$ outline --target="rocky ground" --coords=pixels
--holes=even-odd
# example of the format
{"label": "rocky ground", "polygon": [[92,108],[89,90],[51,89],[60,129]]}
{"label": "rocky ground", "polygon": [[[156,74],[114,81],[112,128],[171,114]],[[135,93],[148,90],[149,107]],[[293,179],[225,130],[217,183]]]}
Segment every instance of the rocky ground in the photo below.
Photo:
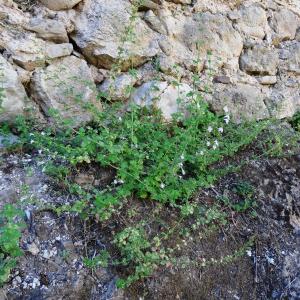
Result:
{"label": "rocky ground", "polygon": [[[256,214],[239,213],[224,206],[223,210],[229,215],[227,223],[207,230],[205,227],[196,229],[176,253],[177,260],[188,259],[192,263],[185,265],[171,265],[157,269],[151,277],[136,283],[124,291],[115,289],[116,278],[124,275],[127,271],[121,268],[98,268],[93,271],[83,266],[83,257],[111,247],[107,242],[111,231],[122,227],[122,217],[118,218],[105,227],[93,222],[83,222],[78,216],[68,213],[57,215],[52,208],[74,201],[74,197],[66,192],[44,173],[44,167],[49,158],[38,153],[5,153],[1,154],[0,181],[0,191],[1,207],[5,203],[17,203],[22,206],[26,214],[26,224],[20,244],[25,254],[12,274],[8,284],[1,290],[0,299],[165,299],[300,299],[300,148],[293,154],[284,153],[278,158],[264,157],[252,159],[255,148],[245,150],[233,159],[246,162],[239,172],[229,174],[223,178],[213,187],[199,192],[195,197],[197,203],[209,206],[215,204],[220,196],[225,195],[231,199],[239,200],[233,188],[240,182],[248,182],[255,188]],[[212,258],[218,259],[233,253],[244,245],[251,236],[255,236],[255,242],[247,253],[225,264],[218,264],[206,267],[201,266],[197,262]],[[141,217],[148,215],[150,227],[156,231],[160,228],[150,225],[155,222],[150,215],[155,206],[139,200],[130,204],[130,208],[135,208]],[[160,222],[171,225],[177,217],[173,209],[165,208],[159,215]],[[91,177],[91,170],[83,170],[79,178]],[[130,222],[138,222],[134,217]],[[177,243],[176,238],[169,243]]]}

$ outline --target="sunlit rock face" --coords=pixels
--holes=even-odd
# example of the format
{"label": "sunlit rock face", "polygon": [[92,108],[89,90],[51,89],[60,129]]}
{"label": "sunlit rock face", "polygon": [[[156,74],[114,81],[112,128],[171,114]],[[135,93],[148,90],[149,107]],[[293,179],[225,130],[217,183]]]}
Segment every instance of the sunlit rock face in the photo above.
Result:
{"label": "sunlit rock face", "polygon": [[[279,118],[291,117],[300,107],[300,1],[293,0],[279,4],[275,1],[235,0],[228,1],[218,0],[201,1],[179,0],[146,0],[136,11],[132,5],[133,1],[125,0],[87,0],[53,1],[41,0],[30,2],[29,10],[18,8],[18,1],[0,1],[0,49],[5,65],[9,64],[14,71],[19,93],[25,87],[33,105],[38,104],[42,113],[46,115],[52,99],[48,94],[57,93],[52,85],[44,100],[41,91],[37,92],[37,87],[43,85],[45,73],[57,70],[60,65],[67,67],[66,77],[70,72],[84,77],[93,83],[93,92],[79,85],[83,92],[85,102],[95,104],[96,93],[109,94],[110,101],[123,101],[125,106],[132,101],[136,103],[144,103],[139,98],[144,90],[155,81],[163,91],[159,94],[159,108],[173,107],[170,111],[177,111],[174,99],[170,102],[174,82],[179,82],[182,90],[197,89],[215,112],[221,112],[224,105],[232,106],[231,112],[234,120],[241,120],[239,115],[242,110],[244,118],[260,119],[272,116]],[[89,119],[89,115],[78,107],[75,114],[79,123]],[[21,105],[10,106],[16,112],[5,115],[12,119],[20,110]],[[67,83],[75,86],[79,84],[74,80]],[[58,105],[58,110],[65,114],[63,107]],[[201,79],[194,83],[195,75]],[[166,118],[170,118],[170,113],[166,113]]]}

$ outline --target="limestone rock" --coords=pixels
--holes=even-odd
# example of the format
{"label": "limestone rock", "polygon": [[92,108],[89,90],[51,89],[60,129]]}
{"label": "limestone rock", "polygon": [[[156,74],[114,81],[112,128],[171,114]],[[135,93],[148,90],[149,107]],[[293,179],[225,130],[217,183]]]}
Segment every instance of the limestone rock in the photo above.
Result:
{"label": "limestone rock", "polygon": [[290,10],[286,8],[282,8],[277,12],[275,12],[273,17],[271,20],[271,26],[275,33],[274,32],[273,39],[273,44],[277,44],[282,41],[292,39],[296,38],[295,37],[297,28],[300,26],[300,20],[298,16]]}
{"label": "limestone rock", "polygon": [[280,69],[283,70],[293,73],[297,75],[300,75],[300,42],[290,44],[287,48],[282,51],[285,51],[281,53],[281,58],[283,58],[283,60],[281,63]]}
{"label": "limestone rock", "polygon": [[257,45],[251,49],[247,49],[240,59],[240,66],[242,70],[250,74],[261,75],[275,75],[277,71],[277,67],[279,62],[278,52],[274,49],[272,49],[259,45]]}
{"label": "limestone rock", "polygon": [[13,29],[7,27],[3,27],[0,23],[0,48],[3,48],[16,64],[29,71],[33,71],[36,67],[40,67],[44,66],[46,61],[52,59],[70,55],[73,49],[73,45],[69,43],[57,44],[53,44],[55,43],[45,41],[36,37],[35,33],[25,32],[17,32]]}
{"label": "limestone rock", "polygon": [[144,18],[144,19],[150,27],[153,30],[157,32],[162,34],[167,35],[167,31],[164,25],[160,20],[153,12],[152,10],[149,10],[145,13]]}
{"label": "limestone rock", "polygon": [[217,13],[224,12],[228,11],[229,7],[228,4],[229,4],[233,10],[234,6],[231,6],[230,3],[227,2],[229,1],[215,0],[206,0],[204,1],[200,0],[196,0],[194,6],[194,11],[197,13],[202,12],[206,12],[208,11],[212,13]]}
{"label": "limestone rock", "polygon": [[4,21],[11,26],[22,26],[22,25],[27,23],[28,21],[28,16],[27,16],[21,11],[17,9],[16,8],[14,5],[9,5],[9,1],[6,1],[3,3],[0,2],[0,19],[2,22]]}
{"label": "limestone rock", "polygon": [[103,93],[107,95],[111,100],[116,101],[124,101],[130,98],[131,89],[136,82],[137,82],[137,78],[135,78],[129,74],[125,73],[113,79],[108,78],[99,86],[99,90]]}
{"label": "limestone rock", "polygon": [[11,64],[6,61],[4,57],[0,54],[0,100],[0,122],[7,121],[13,121],[17,115],[23,115],[27,96],[25,90],[18,77],[18,75]]}
{"label": "limestone rock", "polygon": [[259,77],[256,77],[257,80],[260,84],[265,85],[271,85],[276,83],[277,81],[277,77],[275,76],[263,76]]}
{"label": "limestone rock", "polygon": [[37,18],[35,18],[31,20],[26,29],[30,30],[31,31],[36,32],[37,36],[43,39],[52,41],[58,43],[68,43],[69,39],[65,28],[64,23],[61,22],[56,20]]}
{"label": "limestone rock", "polygon": [[187,18],[179,22],[179,28],[176,28],[178,22],[168,22],[168,32],[176,38],[194,52],[195,56],[198,55],[203,58],[209,53],[211,53],[215,61],[220,65],[229,60],[240,55],[243,47],[242,39],[240,35],[232,26],[227,18],[220,14],[203,13],[199,15],[195,15],[191,18]]}
{"label": "limestone rock", "polygon": [[281,82],[276,84],[267,98],[266,96],[265,102],[272,117],[279,119],[290,117],[292,117],[296,112],[300,110],[300,92],[298,86],[289,88],[285,82]]}
{"label": "limestone rock", "polygon": [[267,24],[268,24],[266,11],[261,7],[257,5],[253,5],[249,6],[244,6],[239,10],[239,14],[237,23],[237,27],[246,37],[250,37],[262,39],[264,38],[267,28]]}
{"label": "limestone rock", "polygon": [[138,33],[133,41],[123,44],[121,41],[122,35],[124,35],[125,27],[129,25],[130,13],[131,9],[130,2],[126,0],[119,0],[103,1],[99,0],[91,1],[87,0],[84,4],[82,11],[75,21],[75,32],[72,37],[87,59],[93,64],[98,67],[110,68],[120,57],[120,46],[125,50],[121,53],[122,62],[121,66],[123,70],[141,65],[156,55],[159,51],[159,47],[157,42],[156,35],[142,20],[138,18],[135,23],[135,32]]}
{"label": "limestone rock", "polygon": [[220,84],[214,85],[215,91],[210,99],[209,96],[207,99],[211,106],[214,111],[221,114],[224,114],[223,108],[227,106],[230,114],[235,122],[240,122],[245,119],[250,120],[256,120],[263,119],[269,117],[269,113],[267,108],[264,102],[264,97],[259,87],[240,83],[235,85],[231,86]]}
{"label": "limestone rock", "polygon": [[167,82],[161,81],[162,82],[151,81],[146,83],[145,83],[134,92],[131,99],[135,104],[142,106],[150,106],[152,105],[157,108],[160,109],[165,120],[170,121],[174,113],[182,112],[185,113],[186,111],[185,106],[188,99],[187,95],[192,89],[186,84],[182,84],[177,88]]}
{"label": "limestone rock", "polygon": [[92,113],[85,107],[93,105],[96,109],[101,109],[101,103],[96,100],[96,88],[89,68],[85,61],[74,56],[58,59],[46,68],[36,71],[33,76],[31,85],[33,98],[40,106],[46,116],[51,117],[51,113],[53,110],[58,111],[63,119],[72,118],[74,121],[74,127],[89,121],[92,119]]}
{"label": "limestone rock", "polygon": [[61,10],[70,9],[74,7],[77,4],[83,0],[40,0],[40,2],[50,9],[53,10]]}

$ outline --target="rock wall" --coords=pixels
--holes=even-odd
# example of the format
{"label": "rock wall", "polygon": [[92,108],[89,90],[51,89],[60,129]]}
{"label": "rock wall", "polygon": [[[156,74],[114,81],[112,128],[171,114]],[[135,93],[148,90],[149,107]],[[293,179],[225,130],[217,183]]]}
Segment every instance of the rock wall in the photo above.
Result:
{"label": "rock wall", "polygon": [[[176,79],[182,82],[180,94],[190,90],[194,73],[200,73],[200,80],[195,87],[202,93],[214,111],[221,113],[225,104],[238,122],[242,117],[260,119],[272,116],[278,118],[290,117],[300,109],[300,0],[207,0],[144,0],[137,13],[137,17],[134,21],[134,41],[121,41],[127,27],[131,21],[132,1],[126,0],[40,0],[22,1],[0,0],[0,73],[4,96],[0,120],[12,120],[16,114],[25,113],[28,106],[38,107],[36,111],[41,112],[44,118],[49,119],[49,110],[57,109],[65,116],[76,116],[76,122],[84,122],[90,120],[90,115],[78,106],[78,98],[101,109],[101,104],[96,98],[97,91],[107,92],[113,84],[112,100],[127,102],[134,101],[140,104],[151,103],[154,97],[161,96],[158,105],[168,118],[172,112],[177,111],[177,91],[171,84]],[[122,71],[112,84],[109,72],[118,62]],[[154,81],[159,91],[149,93],[149,88]],[[127,89],[131,84],[137,89],[130,94]],[[137,68],[134,77],[129,69]],[[120,63],[120,48],[122,44],[122,50]]]}

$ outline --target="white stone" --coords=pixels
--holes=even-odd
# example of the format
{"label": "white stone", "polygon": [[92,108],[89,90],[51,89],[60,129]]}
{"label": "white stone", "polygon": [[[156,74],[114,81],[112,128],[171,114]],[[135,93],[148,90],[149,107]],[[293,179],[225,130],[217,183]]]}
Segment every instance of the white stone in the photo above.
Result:
{"label": "white stone", "polygon": [[25,90],[19,78],[17,73],[14,69],[12,65],[0,54],[0,88],[3,89],[0,98],[0,122],[7,121],[13,121],[17,115],[23,115],[26,101],[27,97]]}

